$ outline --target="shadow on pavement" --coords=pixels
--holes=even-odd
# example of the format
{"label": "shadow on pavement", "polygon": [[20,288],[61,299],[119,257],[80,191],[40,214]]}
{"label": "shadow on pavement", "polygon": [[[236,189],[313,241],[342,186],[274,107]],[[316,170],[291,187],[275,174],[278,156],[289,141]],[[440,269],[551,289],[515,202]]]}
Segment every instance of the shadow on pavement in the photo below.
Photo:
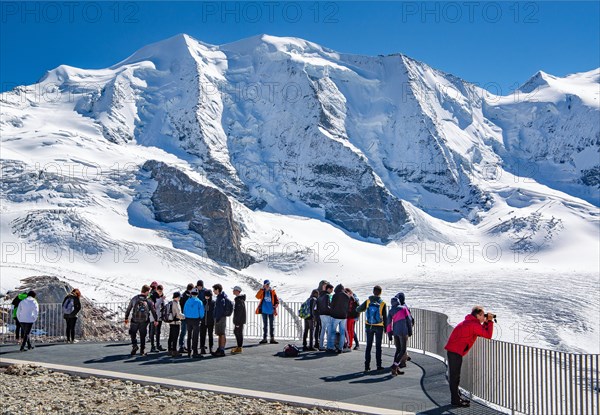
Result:
{"label": "shadow on pavement", "polygon": [[321,379],[325,382],[341,382],[359,378],[367,375],[363,372],[354,372],[356,373],[352,373],[335,376],[329,376],[319,378]]}

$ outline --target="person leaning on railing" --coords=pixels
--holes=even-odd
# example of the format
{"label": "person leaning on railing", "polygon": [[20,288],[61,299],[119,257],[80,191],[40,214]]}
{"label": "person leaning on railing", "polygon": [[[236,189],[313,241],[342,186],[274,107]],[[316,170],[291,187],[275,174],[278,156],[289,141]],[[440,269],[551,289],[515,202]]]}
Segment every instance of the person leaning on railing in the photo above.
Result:
{"label": "person leaning on railing", "polygon": [[449,375],[449,383],[451,394],[451,404],[455,407],[468,407],[471,403],[466,399],[462,398],[459,391],[460,376],[463,357],[469,352],[478,337],[483,337],[491,340],[494,325],[492,313],[484,313],[483,307],[479,306],[474,306],[471,313],[465,317],[465,320],[458,324],[453,330],[445,347],[447,351]]}

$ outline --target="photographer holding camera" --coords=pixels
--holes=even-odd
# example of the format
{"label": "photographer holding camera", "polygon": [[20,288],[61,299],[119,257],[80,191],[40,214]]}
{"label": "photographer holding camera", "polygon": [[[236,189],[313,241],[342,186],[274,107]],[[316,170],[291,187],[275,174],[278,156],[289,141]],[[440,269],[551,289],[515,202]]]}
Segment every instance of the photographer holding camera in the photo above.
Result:
{"label": "photographer holding camera", "polygon": [[492,339],[495,315],[490,313],[484,313],[483,307],[479,306],[475,306],[472,310],[471,314],[467,315],[464,320],[455,327],[452,332],[445,347],[447,351],[449,375],[449,383],[451,394],[451,404],[455,407],[468,407],[471,403],[460,396],[459,389],[460,376],[463,357],[468,353],[478,337],[483,337],[488,339]]}

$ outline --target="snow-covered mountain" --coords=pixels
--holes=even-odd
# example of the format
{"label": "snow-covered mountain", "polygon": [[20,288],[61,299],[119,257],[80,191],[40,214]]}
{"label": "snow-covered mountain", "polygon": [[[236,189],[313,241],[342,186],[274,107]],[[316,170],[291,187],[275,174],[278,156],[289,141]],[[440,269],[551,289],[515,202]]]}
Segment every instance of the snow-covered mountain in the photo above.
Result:
{"label": "snow-covered mountain", "polygon": [[[475,300],[502,310],[496,296],[513,295],[516,302],[503,311],[514,322],[519,313],[531,313],[532,302],[521,303],[528,291],[499,281],[520,280],[528,287],[548,280],[546,303],[554,303],[565,278],[571,278],[582,296],[563,295],[565,300],[587,304],[581,311],[599,311],[598,299],[589,299],[589,292],[598,294],[600,175],[600,69],[560,78],[540,72],[509,96],[496,96],[468,82],[400,54],[371,57],[339,53],[301,39],[263,35],[220,46],[207,45],[185,34],[144,47],[109,69],[85,70],[62,65],[48,72],[38,83],[0,94],[2,181],[2,291],[13,288],[19,278],[37,273],[56,275],[86,287],[98,299],[126,298],[147,280],[163,280],[170,289],[197,278],[244,283],[267,276],[280,284],[289,297],[301,299],[323,276],[355,286],[366,295],[374,280],[415,295],[412,305],[438,308],[458,317]],[[586,341],[598,333],[598,324],[586,322],[567,329]],[[475,287],[463,294],[426,295],[451,282]],[[557,326],[552,333],[568,345],[574,345]],[[499,283],[498,291],[482,289],[492,280]]]}

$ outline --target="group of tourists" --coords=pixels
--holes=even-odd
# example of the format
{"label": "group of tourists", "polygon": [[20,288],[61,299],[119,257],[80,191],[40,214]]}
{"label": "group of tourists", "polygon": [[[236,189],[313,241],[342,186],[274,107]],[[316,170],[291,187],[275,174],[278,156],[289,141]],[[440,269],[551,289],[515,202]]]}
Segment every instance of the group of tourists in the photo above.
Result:
{"label": "group of tourists", "polygon": [[[167,351],[169,356],[177,357],[187,353],[188,357],[199,358],[207,354],[217,357],[225,356],[227,317],[233,316],[232,320],[236,346],[230,350],[232,354],[243,353],[244,333],[244,326],[247,320],[246,313],[246,296],[238,285],[232,289],[234,300],[230,301],[221,284],[212,285],[212,290],[205,288],[203,280],[198,280],[196,284],[189,283],[184,292],[174,292],[170,300],[166,299],[163,287],[156,282],[142,287],[141,293],[131,299],[125,313],[125,323],[129,325],[132,346],[131,355],[146,355],[146,338],[148,334],[151,345],[150,353],[165,351],[160,342],[162,323],[169,324],[169,333]],[[275,291],[271,288],[269,280],[265,280],[255,296],[260,301],[255,313],[263,316],[263,338],[260,343],[278,344],[274,335],[274,319],[278,312],[279,300]],[[218,338],[214,351],[214,336]]]}
{"label": "group of tourists", "polygon": [[410,358],[407,352],[408,337],[412,335],[414,320],[406,303],[404,293],[397,293],[391,300],[392,306],[389,313],[385,301],[381,298],[382,288],[378,285],[373,288],[373,294],[365,301],[361,303],[356,294],[349,288],[339,284],[335,286],[323,279],[319,284],[318,288],[312,291],[311,295],[302,305],[299,311],[300,318],[304,318],[303,351],[321,351],[340,354],[351,351],[354,342],[354,350],[359,349],[358,339],[356,334],[355,325],[358,320],[360,313],[365,313],[366,346],[365,353],[364,371],[368,373],[371,369],[372,346],[375,341],[376,370],[384,370],[382,359],[382,345],[384,332],[394,341],[396,348],[395,358],[391,368],[392,376],[405,374],[402,370]]}
{"label": "group of tourists", "polygon": [[[202,279],[195,284],[188,284],[184,293],[174,292],[170,300],[166,299],[163,286],[155,282],[143,286],[140,293],[131,299],[125,313],[125,324],[129,326],[132,347],[131,355],[146,355],[146,337],[150,340],[151,352],[167,351],[169,356],[176,357],[186,353],[189,358],[199,358],[207,354],[217,357],[225,356],[227,318],[233,315],[232,320],[236,346],[231,349],[232,354],[242,353],[246,320],[246,296],[238,285],[233,288],[234,301],[230,301],[221,284],[214,284],[211,289],[205,288]],[[303,350],[340,354],[359,349],[355,325],[361,313],[365,313],[366,344],[364,366],[365,374],[371,370],[371,356],[374,341],[376,370],[383,371],[382,344],[385,333],[396,348],[391,369],[392,376],[405,374],[402,370],[411,359],[407,352],[408,339],[413,333],[415,321],[405,301],[405,293],[399,292],[392,297],[390,311],[382,297],[382,289],[379,285],[373,286],[372,295],[362,303],[351,289],[340,284],[334,286],[324,279],[300,307],[298,314],[304,321]],[[467,407],[471,403],[459,393],[460,374],[463,358],[472,347],[478,337],[491,338],[493,334],[493,315],[485,312],[481,306],[475,306],[465,320],[454,328],[445,347],[447,351],[451,402],[454,407]],[[39,309],[35,291],[17,294],[12,303],[16,337],[22,351],[33,349],[30,337],[32,328],[38,317]],[[278,344],[274,335],[274,320],[278,313],[280,301],[269,280],[265,280],[255,296],[260,301],[254,313],[262,315],[263,335],[260,344]],[[66,325],[65,342],[74,344],[77,316],[81,309],[81,291],[74,288],[62,301],[62,310]],[[161,344],[162,324],[169,325],[167,350]],[[214,336],[218,339],[215,349]]]}
{"label": "group of tourists", "polygon": [[[357,296],[350,289],[339,284],[335,287],[327,281],[323,280],[302,305],[298,313],[304,320],[303,346],[305,351],[319,350],[332,353],[343,353],[351,350],[353,340],[356,340],[355,349],[359,348],[355,330],[355,324],[360,313],[365,312],[366,345],[364,367],[365,373],[371,371],[371,357],[373,342],[375,340],[375,358],[378,371],[385,370],[382,361],[382,343],[384,332],[394,343],[396,350],[391,368],[392,376],[405,374],[402,370],[411,359],[407,352],[408,338],[413,335],[415,320],[406,304],[404,293],[400,292],[391,297],[391,307],[388,313],[386,304],[381,297],[382,289],[378,284],[373,288],[372,295],[361,304]],[[485,312],[481,306],[474,306],[470,314],[454,328],[445,347],[448,358],[448,376],[451,395],[451,405],[455,407],[470,407],[470,401],[461,395],[459,388],[462,360],[472,347],[478,337],[492,339],[495,315]]]}

